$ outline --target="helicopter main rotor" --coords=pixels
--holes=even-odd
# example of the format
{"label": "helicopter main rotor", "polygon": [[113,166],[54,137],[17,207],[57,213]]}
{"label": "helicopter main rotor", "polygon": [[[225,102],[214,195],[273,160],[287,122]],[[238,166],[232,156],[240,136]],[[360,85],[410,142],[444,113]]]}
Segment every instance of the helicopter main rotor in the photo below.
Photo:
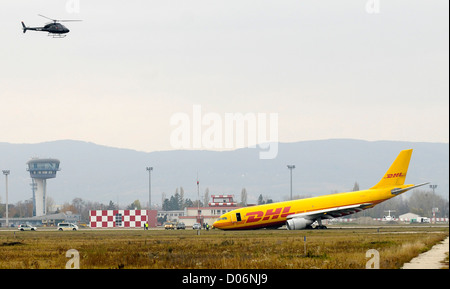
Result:
{"label": "helicopter main rotor", "polygon": [[37,15],[50,20],[54,22],[52,23],[63,22],[74,22],[83,21],[81,20],[61,20],[53,19],[43,15],[39,14]]}

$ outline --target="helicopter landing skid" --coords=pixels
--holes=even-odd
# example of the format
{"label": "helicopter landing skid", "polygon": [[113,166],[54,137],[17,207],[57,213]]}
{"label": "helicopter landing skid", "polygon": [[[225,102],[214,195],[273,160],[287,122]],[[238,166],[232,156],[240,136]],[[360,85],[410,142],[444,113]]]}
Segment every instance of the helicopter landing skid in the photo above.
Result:
{"label": "helicopter landing skid", "polygon": [[51,36],[53,38],[64,38],[68,35],[62,34],[48,33],[48,36]]}

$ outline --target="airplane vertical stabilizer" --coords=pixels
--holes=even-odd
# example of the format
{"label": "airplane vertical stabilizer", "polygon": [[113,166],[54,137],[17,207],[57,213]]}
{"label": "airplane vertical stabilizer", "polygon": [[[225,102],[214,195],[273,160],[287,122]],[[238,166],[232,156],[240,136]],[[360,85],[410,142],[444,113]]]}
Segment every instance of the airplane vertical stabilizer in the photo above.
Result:
{"label": "airplane vertical stabilizer", "polygon": [[390,187],[403,185],[404,184],[410,161],[413,149],[408,149],[410,150],[405,150],[401,151],[384,176],[375,186],[370,189],[376,189]]}

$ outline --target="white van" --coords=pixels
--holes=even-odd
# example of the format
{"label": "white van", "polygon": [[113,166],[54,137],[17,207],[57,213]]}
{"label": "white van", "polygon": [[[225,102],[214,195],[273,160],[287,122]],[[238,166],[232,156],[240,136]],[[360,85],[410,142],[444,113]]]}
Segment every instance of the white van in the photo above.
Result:
{"label": "white van", "polygon": [[60,223],[57,225],[57,229],[60,231],[68,230],[72,230],[74,231],[78,230],[78,226],[74,224],[70,223]]}

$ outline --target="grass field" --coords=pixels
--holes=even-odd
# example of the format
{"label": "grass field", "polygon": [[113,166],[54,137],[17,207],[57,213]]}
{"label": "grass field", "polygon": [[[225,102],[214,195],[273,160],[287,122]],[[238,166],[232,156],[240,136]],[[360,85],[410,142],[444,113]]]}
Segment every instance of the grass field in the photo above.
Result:
{"label": "grass field", "polygon": [[371,257],[366,257],[366,253],[370,248],[379,251],[379,268],[399,268],[414,257],[430,248],[448,235],[448,228],[425,227],[421,228],[392,228],[310,230],[304,231],[270,230],[240,231],[221,231],[217,230],[203,231],[198,236],[195,230],[177,231],[151,230],[98,230],[90,229],[62,232],[41,230],[34,232],[22,232],[0,231],[0,268],[64,268],[70,259],[65,253],[72,248],[79,252],[79,267],[83,269],[98,268],[170,268],[247,269],[318,268],[364,268]]}

